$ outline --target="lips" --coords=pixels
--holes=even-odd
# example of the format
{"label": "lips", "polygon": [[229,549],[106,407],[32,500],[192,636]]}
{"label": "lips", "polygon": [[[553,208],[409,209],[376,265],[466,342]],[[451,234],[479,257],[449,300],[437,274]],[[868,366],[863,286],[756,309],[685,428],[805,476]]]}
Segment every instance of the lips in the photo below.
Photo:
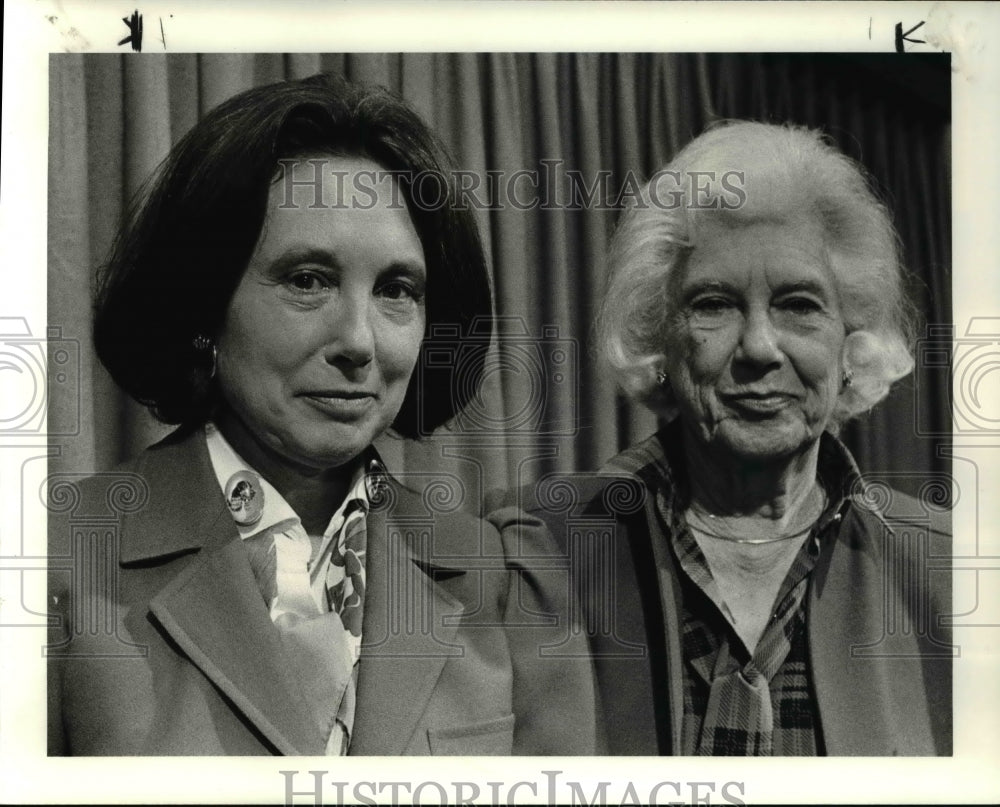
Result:
{"label": "lips", "polygon": [[362,390],[317,390],[299,394],[304,397],[327,399],[347,399],[347,400],[376,397],[376,393]]}
{"label": "lips", "polygon": [[796,395],[775,391],[769,392],[748,392],[725,395],[721,396],[724,402],[731,407],[751,413],[762,414],[768,414],[780,411],[796,400]]}
{"label": "lips", "polygon": [[338,418],[352,418],[361,415],[377,401],[376,393],[360,390],[319,390],[299,394],[301,398],[314,407],[328,415]]}

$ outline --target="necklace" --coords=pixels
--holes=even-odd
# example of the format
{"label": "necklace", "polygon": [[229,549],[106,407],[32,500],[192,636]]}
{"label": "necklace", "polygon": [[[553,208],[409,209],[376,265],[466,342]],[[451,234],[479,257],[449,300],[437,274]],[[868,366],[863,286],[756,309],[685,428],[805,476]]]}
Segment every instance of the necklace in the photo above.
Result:
{"label": "necklace", "polygon": [[685,519],[691,529],[709,537],[734,543],[755,545],[775,543],[802,536],[813,528],[826,506],[826,496],[818,484],[809,495],[801,508],[800,512],[805,513],[806,518],[799,518],[791,528],[776,536],[770,535],[760,537],[741,534],[728,525],[728,518],[703,511],[693,503],[684,513]]}
{"label": "necklace", "polygon": [[723,534],[710,531],[701,525],[696,526],[689,521],[688,525],[695,533],[715,539],[737,544],[754,545],[759,545],[775,543],[788,540],[797,537],[801,537],[810,531],[811,524],[803,529],[796,532],[791,532],[775,537],[766,537],[758,538],[737,536],[732,534]]}

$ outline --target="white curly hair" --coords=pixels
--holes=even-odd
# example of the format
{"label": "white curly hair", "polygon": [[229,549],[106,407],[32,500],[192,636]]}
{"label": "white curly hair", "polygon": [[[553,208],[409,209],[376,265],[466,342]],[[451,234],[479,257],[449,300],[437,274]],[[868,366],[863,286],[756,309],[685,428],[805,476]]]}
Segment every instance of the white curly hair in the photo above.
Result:
{"label": "white curly hair", "polygon": [[820,224],[825,240],[824,247],[838,288],[846,331],[843,362],[852,382],[842,390],[829,427],[835,430],[851,418],[870,409],[887,395],[891,385],[913,369],[914,312],[905,291],[898,236],[886,206],[879,200],[864,169],[833,146],[821,132],[802,127],[727,120],[695,138],[645,184],[634,204],[623,213],[611,242],[609,283],[597,322],[598,343],[627,394],[668,418],[676,411],[671,391],[657,377],[664,370],[670,305],[668,277],[697,247],[697,222],[701,216],[715,216],[734,226],[760,221],[793,221],[808,216]]}

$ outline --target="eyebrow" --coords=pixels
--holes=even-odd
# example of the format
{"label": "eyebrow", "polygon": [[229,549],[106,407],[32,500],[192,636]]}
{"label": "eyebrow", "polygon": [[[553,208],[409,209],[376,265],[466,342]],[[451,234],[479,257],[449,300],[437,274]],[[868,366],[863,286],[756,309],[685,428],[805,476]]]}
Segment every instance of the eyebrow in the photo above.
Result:
{"label": "eyebrow", "polygon": [[[717,292],[738,295],[742,293],[741,289],[730,283],[720,280],[705,279],[693,282],[689,285],[682,287],[682,297],[685,301],[689,301],[701,293]],[[798,292],[808,292],[824,299],[828,297],[829,290],[817,281],[807,279],[786,282],[782,283],[773,290],[774,295],[778,296]]]}
{"label": "eyebrow", "polygon": [[729,283],[719,280],[701,280],[688,284],[684,284],[681,288],[682,296],[685,300],[689,300],[699,294],[707,292],[723,292],[733,294],[739,294],[739,289]]}
{"label": "eyebrow", "polygon": [[797,292],[808,292],[820,297],[825,298],[828,294],[829,289],[825,287],[819,282],[811,280],[800,280],[783,283],[774,290],[776,294],[785,294]]}
{"label": "eyebrow", "polygon": [[338,269],[343,268],[341,263],[334,252],[313,247],[305,248],[289,247],[267,263],[268,271],[283,271],[299,264],[308,263],[320,264],[331,268]]}
{"label": "eyebrow", "polygon": [[[316,264],[343,271],[344,265],[335,252],[315,247],[306,247],[300,248],[290,247],[268,262],[267,270],[272,273],[280,273],[301,264]],[[422,279],[426,278],[426,268],[422,260],[396,260],[379,269],[378,273],[380,277],[390,274],[403,274]]]}

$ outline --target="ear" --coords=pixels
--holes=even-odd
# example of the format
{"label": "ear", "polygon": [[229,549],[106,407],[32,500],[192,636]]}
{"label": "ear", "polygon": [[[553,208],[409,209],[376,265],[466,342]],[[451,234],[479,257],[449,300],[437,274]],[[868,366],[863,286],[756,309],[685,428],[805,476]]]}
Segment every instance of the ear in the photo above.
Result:
{"label": "ear", "polygon": [[837,405],[833,417],[842,424],[852,417],[870,409],[888,394],[891,384],[909,373],[913,366],[913,360],[905,346],[898,338],[869,331],[859,330],[847,335],[843,344],[841,365],[845,373],[850,375],[850,384],[841,386]]}

